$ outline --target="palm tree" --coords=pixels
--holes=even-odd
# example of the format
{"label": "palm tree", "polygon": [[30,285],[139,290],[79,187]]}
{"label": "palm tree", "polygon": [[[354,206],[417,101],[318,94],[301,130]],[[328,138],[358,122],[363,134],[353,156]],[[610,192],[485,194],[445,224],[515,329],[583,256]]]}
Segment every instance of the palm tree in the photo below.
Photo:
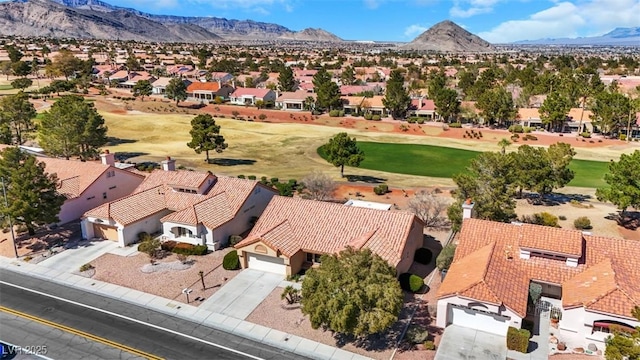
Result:
{"label": "palm tree", "polygon": [[315,108],[315,100],[312,96],[308,96],[304,101],[304,109],[307,111],[313,111]]}
{"label": "palm tree", "polygon": [[506,147],[510,146],[512,143],[508,140],[505,137],[498,142],[498,145],[501,149],[501,153],[504,155],[506,152]]}

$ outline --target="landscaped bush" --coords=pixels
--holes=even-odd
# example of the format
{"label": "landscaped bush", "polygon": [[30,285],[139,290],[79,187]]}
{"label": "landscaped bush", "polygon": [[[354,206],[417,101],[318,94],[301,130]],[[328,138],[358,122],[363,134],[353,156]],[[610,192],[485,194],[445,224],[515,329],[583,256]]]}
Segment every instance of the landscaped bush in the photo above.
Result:
{"label": "landscaped bush", "polygon": [[462,128],[462,124],[458,122],[456,122],[448,124],[448,127],[451,128]]}
{"label": "landscaped bush", "polygon": [[425,121],[424,118],[418,118],[417,121],[418,124],[424,124]]}
{"label": "landscaped bush", "polygon": [[141,242],[138,246],[138,251],[142,252],[146,254],[150,257],[152,258],[156,257],[158,251],[161,247],[161,243],[160,240],[149,237],[148,238]]}
{"label": "landscaped bush", "polygon": [[436,265],[440,271],[447,270],[450,266],[453,259],[455,253],[456,245],[452,244],[448,244],[443,248],[439,254],[436,259]]}
{"label": "landscaped bush", "polygon": [[161,244],[161,249],[165,251],[172,252],[178,243],[176,241],[170,240],[168,241],[166,241]]}
{"label": "landscaped bush", "polygon": [[620,134],[619,137],[619,139],[623,141],[626,140],[626,135],[624,134]]}
{"label": "landscaped bush", "polygon": [[246,178],[245,175],[238,175],[237,177],[240,179],[245,179]]}
{"label": "landscaped bush", "polygon": [[592,227],[591,222],[589,218],[585,216],[581,216],[583,217],[578,217],[574,222],[574,227],[579,230],[587,230],[592,229]]}
{"label": "landscaped bush", "polygon": [[423,344],[425,350],[435,350],[436,348],[435,344],[434,342],[430,340],[426,340]]}
{"label": "landscaped bush", "polygon": [[200,256],[202,255],[206,255],[208,251],[208,247],[205,245],[196,245],[185,243],[179,243],[173,248],[172,252],[177,254],[190,255],[196,255]]}
{"label": "landscaped bush", "polygon": [[512,133],[523,133],[524,131],[524,129],[522,125],[516,124],[517,125],[513,125],[509,126],[508,131]]}
{"label": "landscaped bush", "polygon": [[420,248],[416,250],[414,257],[414,261],[418,262],[418,263],[427,265],[431,262],[433,254],[432,253],[429,249],[424,248]]}
{"label": "landscaped bush", "polygon": [[558,216],[559,220],[563,221],[567,220],[567,217],[563,215],[559,215],[561,216]]}
{"label": "landscaped bush", "polygon": [[339,117],[340,115],[340,111],[338,110],[332,110],[329,112],[329,116],[332,117]]}
{"label": "landscaped bush", "polygon": [[388,187],[389,186],[385,184],[381,184],[377,186],[373,188],[373,190],[376,195],[383,195],[389,192]]}
{"label": "landscaped bush", "polygon": [[94,266],[89,263],[82,265],[79,270],[80,272],[84,272],[90,270],[94,268]]}
{"label": "landscaped bush", "polygon": [[579,135],[584,138],[589,138],[591,137],[591,133],[584,131],[586,132],[583,132]]}
{"label": "landscaped bush", "polygon": [[509,327],[507,335],[507,348],[510,350],[514,350],[522,353],[526,353],[527,351],[530,335],[529,331],[525,329],[518,329],[514,327]]}
{"label": "landscaped bush", "polygon": [[523,136],[523,140],[538,140],[538,139],[535,135],[527,134]]}
{"label": "landscaped bush", "polygon": [[422,278],[416,275],[408,273],[404,273],[400,275],[399,280],[401,288],[405,290],[405,291],[409,291],[415,293],[419,291],[424,286],[424,282]]}
{"label": "landscaped bush", "polygon": [[137,234],[138,241],[141,242],[146,240],[151,236],[148,233],[143,231]]}
{"label": "landscaped bush", "polygon": [[418,117],[412,117],[408,119],[407,122],[410,123],[416,123],[418,119],[416,118]]}
{"label": "landscaped bush", "polygon": [[242,236],[238,235],[231,235],[229,238],[229,244],[230,246],[234,246],[235,245],[241,241],[242,241]]}
{"label": "landscaped bush", "polygon": [[270,180],[271,184],[275,184],[279,183],[279,178],[276,177],[272,177]]}
{"label": "landscaped bush", "polygon": [[372,120],[373,116],[371,113],[365,113],[364,116],[365,120]]}
{"label": "landscaped bush", "polygon": [[381,116],[379,115],[373,115],[372,118],[373,121],[379,121],[381,120]]}
{"label": "landscaped bush", "polygon": [[226,270],[236,270],[240,268],[240,264],[238,255],[236,251],[231,251],[224,256],[223,261],[223,268]]}
{"label": "landscaped bush", "polygon": [[527,126],[523,127],[524,134],[525,133],[529,133],[533,131],[533,128],[532,127],[528,127]]}
{"label": "landscaped bush", "polygon": [[540,213],[536,213],[530,216],[526,215],[522,216],[522,222],[527,223],[545,226],[554,227],[559,227],[558,220],[560,219],[554,215],[547,212]]}
{"label": "landscaped bush", "polygon": [[249,175],[247,178],[250,180],[255,180],[258,178],[254,175]]}

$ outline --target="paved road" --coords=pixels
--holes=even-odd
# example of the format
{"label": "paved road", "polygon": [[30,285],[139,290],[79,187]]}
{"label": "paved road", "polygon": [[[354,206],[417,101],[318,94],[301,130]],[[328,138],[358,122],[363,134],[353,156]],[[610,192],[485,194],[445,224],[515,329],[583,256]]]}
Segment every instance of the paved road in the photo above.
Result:
{"label": "paved road", "polygon": [[[83,332],[113,342],[115,347],[127,347],[142,352],[137,356],[142,356],[146,353],[169,359],[301,359],[299,356],[236,336],[180,319],[161,314],[154,311],[90,293],[4,270],[0,270],[0,305],[79,332]],[[131,318],[133,320],[128,320],[60,300],[37,294],[5,284],[5,282],[42,292]],[[74,359],[66,355],[64,358]],[[3,334],[5,328],[3,320]],[[187,337],[178,334],[187,334]]]}

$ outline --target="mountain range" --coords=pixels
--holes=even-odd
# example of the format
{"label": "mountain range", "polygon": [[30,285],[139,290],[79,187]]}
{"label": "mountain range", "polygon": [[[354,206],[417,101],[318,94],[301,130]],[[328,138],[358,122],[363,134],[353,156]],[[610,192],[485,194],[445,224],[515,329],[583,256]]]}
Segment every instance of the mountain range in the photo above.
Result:
{"label": "mountain range", "polygon": [[447,20],[436,24],[407,44],[400,47],[405,50],[430,51],[453,52],[493,52],[495,50],[491,44],[477,36],[469,32],[453,22]]}
{"label": "mountain range", "polygon": [[603,45],[628,46],[640,46],[640,27],[635,27],[633,28],[617,28],[608,33],[600,36],[571,38],[552,38],[533,40],[527,40],[515,42],[515,44],[532,45],[572,45],[585,46],[592,45],[596,46]]}

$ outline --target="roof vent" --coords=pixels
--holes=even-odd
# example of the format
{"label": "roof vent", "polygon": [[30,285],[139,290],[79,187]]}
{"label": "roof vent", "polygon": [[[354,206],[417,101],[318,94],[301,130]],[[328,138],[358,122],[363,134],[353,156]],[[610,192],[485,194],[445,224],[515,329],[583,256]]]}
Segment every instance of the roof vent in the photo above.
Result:
{"label": "roof vent", "polygon": [[592,234],[592,232],[588,231],[582,231],[582,234],[587,236],[591,236]]}
{"label": "roof vent", "polygon": [[524,225],[523,224],[523,223],[518,221],[514,221],[510,223],[513,225],[520,226]]}

